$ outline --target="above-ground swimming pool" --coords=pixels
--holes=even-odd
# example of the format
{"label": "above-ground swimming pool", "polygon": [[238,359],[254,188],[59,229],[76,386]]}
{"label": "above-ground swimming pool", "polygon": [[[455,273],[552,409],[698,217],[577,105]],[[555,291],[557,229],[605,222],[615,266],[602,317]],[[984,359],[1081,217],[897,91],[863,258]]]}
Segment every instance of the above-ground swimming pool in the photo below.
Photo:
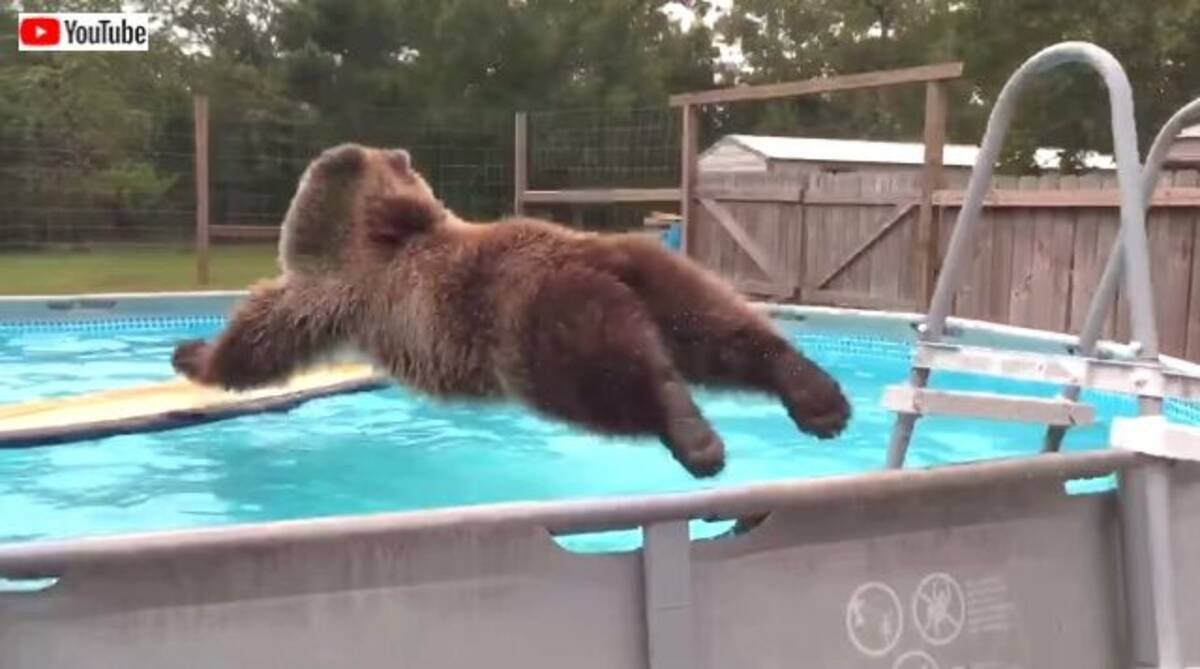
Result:
{"label": "above-ground swimming pool", "polygon": [[[1200,598],[1200,535],[1180,528],[1200,515],[1200,436],[1197,403],[1165,402],[1167,415],[1116,420],[1135,411],[1132,398],[1086,393],[1100,424],[1070,431],[1065,447],[1073,451],[949,466],[824,477],[880,467],[892,417],[878,407],[886,386],[907,377],[917,315],[776,308],[793,340],[841,379],[858,412],[848,432],[835,442],[814,442],[796,433],[772,401],[725,394],[702,394],[699,401],[729,442],[729,467],[718,479],[694,482],[653,442],[604,440],[534,418],[518,407],[439,406],[396,389],[313,400],[287,416],[262,414],[167,431],[101,438],[0,453],[0,610],[0,663],[7,667],[338,666],[467,666],[684,668],[813,665],[860,669],[1200,667]],[[0,325],[10,320],[5,358],[9,397],[54,394],[164,378],[172,339],[203,334],[204,324],[156,320],[224,313],[228,307],[201,309],[195,298],[0,300]],[[992,114],[927,322],[939,339],[965,231],[973,224],[1022,81],[1063,63],[1085,63],[1101,74],[1109,91],[1122,191],[1122,245],[1136,337],[1155,352],[1142,223],[1132,182],[1139,167],[1129,81],[1112,55],[1088,43],[1063,43],[1037,53],[1007,82]],[[0,445],[69,428],[99,429],[128,417],[114,396],[160,418],[213,418],[212,404],[192,399],[225,395],[178,382],[78,399],[0,407]],[[1065,353],[1071,337],[958,321],[937,348],[966,370],[986,362],[1009,374],[1056,374],[1060,382],[1102,384],[1115,368],[1155,414],[1165,371],[951,350],[954,344]],[[911,443],[909,463],[920,466],[1035,452],[1044,427],[926,418]],[[931,387],[1048,396],[1058,387],[935,373]],[[714,542],[689,539],[721,530],[694,519],[766,516],[754,531]],[[1046,410],[1049,405],[975,396],[991,415]],[[54,542],[42,539],[190,526],[227,527]],[[1156,141],[1143,176],[1151,186],[1168,142]],[[586,500],[578,499],[742,484],[723,490]],[[1173,138],[1199,101],[1176,113],[1159,137]],[[555,532],[579,546],[608,555],[574,555],[552,542]],[[1162,366],[1196,380],[1200,367],[1165,358]],[[903,414],[893,446],[904,446],[914,414]],[[1103,345],[1100,354],[1128,359],[1134,347]],[[900,410],[937,409],[935,392]],[[301,376],[291,390],[316,377],[339,389],[328,373]],[[579,535],[612,528],[638,528],[622,535]],[[108,312],[104,326],[80,325],[98,312]],[[260,408],[253,393],[240,395],[242,408]],[[1173,388],[1193,398],[1189,380]],[[554,503],[483,503],[554,499]]]}
{"label": "above-ground swimming pool", "polygon": [[[792,341],[840,380],[856,408],[853,422],[839,439],[823,442],[799,433],[773,398],[746,394],[699,392],[699,403],[724,437],[729,451],[726,471],[712,480],[693,480],[655,440],[601,438],[534,415],[519,406],[444,405],[395,387],[312,400],[289,412],[258,414],[163,431],[128,434],[48,446],[0,449],[0,543],[327,516],[424,509],[523,500],[550,500],[683,491],[761,481],[846,474],[880,468],[893,415],[879,405],[884,387],[904,380],[909,370],[911,347],[907,324],[858,316],[851,327],[790,312],[780,314],[779,325]],[[216,313],[64,323],[15,321],[0,324],[0,404],[159,381],[173,377],[169,362],[174,343],[185,338],[214,335],[224,323]],[[1034,453],[1040,443],[1043,426],[929,417],[920,423],[908,460],[911,467]],[[1084,398],[1097,406],[1098,424],[1069,431],[1065,449],[1080,450],[1105,447],[1112,417],[1136,415],[1133,399],[1089,392]],[[939,373],[933,386],[1053,396],[1056,386]],[[616,548],[637,540],[636,532],[563,538],[581,548]],[[693,534],[704,537],[724,530],[729,524],[695,522]],[[1192,422],[1194,410],[1174,402],[1167,409],[1174,418]]]}

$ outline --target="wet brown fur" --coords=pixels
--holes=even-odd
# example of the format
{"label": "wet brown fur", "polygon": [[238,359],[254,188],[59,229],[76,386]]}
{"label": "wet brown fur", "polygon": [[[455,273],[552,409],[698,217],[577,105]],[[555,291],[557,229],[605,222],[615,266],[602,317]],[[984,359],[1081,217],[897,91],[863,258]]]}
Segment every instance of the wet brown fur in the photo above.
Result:
{"label": "wet brown fur", "polygon": [[407,152],[343,144],[326,151],[308,167],[284,221],[280,250],[281,277],[255,286],[215,342],[185,342],[176,349],[175,368],[198,382],[240,390],[278,382],[344,345],[362,351],[408,387],[441,398],[516,399],[543,414],[602,433],[657,436],[694,476],[713,475],[724,466],[724,446],[691,398],[687,383],[760,391],[778,396],[801,431],[823,438],[835,437],[846,426],[851,410],[836,381],[789,345],[766,318],[708,271],[640,236],[586,234],[530,218],[511,218],[493,223],[469,223],[445,208],[411,166]]}

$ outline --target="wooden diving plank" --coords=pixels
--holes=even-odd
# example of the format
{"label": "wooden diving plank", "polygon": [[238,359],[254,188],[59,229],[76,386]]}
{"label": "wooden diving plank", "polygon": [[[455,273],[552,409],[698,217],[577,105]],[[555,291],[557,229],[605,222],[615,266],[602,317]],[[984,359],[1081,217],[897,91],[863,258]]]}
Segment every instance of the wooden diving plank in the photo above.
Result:
{"label": "wooden diving plank", "polygon": [[244,414],[285,410],[310,399],[335,394],[383,387],[388,381],[368,366],[356,364],[339,364],[317,368],[295,376],[285,383],[243,392],[234,392],[196,385],[182,378],[160,383],[97,392],[62,398],[39,400],[0,407],[0,448],[29,446],[100,437],[132,432],[151,431],[202,423]]}

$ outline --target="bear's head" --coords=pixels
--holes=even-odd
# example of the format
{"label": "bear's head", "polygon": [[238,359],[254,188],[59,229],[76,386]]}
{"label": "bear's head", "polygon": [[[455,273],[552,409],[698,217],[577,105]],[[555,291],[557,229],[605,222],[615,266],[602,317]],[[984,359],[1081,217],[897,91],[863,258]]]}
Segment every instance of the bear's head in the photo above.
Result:
{"label": "bear's head", "polygon": [[409,152],[401,148],[386,149],[346,143],[325,150],[308,165],[303,174],[283,221],[279,247],[279,263],[284,272],[317,273],[335,271],[352,261],[356,246],[390,247],[402,242],[405,237],[430,229],[445,217],[446,211],[424,179],[414,170]]}

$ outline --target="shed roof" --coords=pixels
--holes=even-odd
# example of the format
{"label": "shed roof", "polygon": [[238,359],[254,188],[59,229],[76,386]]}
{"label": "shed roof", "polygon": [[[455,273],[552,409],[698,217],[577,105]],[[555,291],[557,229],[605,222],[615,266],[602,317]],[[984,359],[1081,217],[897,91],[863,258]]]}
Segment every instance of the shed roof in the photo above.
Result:
{"label": "shed roof", "polygon": [[1200,138],[1200,123],[1183,128],[1177,137],[1182,138]]}
{"label": "shed roof", "polygon": [[[705,153],[724,143],[734,143],[769,160],[919,165],[924,162],[924,144],[916,142],[897,142],[732,134],[724,137],[711,147]],[[948,166],[972,168],[979,150],[977,146],[947,144],[944,149],[943,163]],[[1043,169],[1058,168],[1060,149],[1044,148],[1037,151],[1034,158]],[[1092,152],[1085,157],[1085,164],[1092,169],[1115,169],[1115,162],[1111,156]]]}

